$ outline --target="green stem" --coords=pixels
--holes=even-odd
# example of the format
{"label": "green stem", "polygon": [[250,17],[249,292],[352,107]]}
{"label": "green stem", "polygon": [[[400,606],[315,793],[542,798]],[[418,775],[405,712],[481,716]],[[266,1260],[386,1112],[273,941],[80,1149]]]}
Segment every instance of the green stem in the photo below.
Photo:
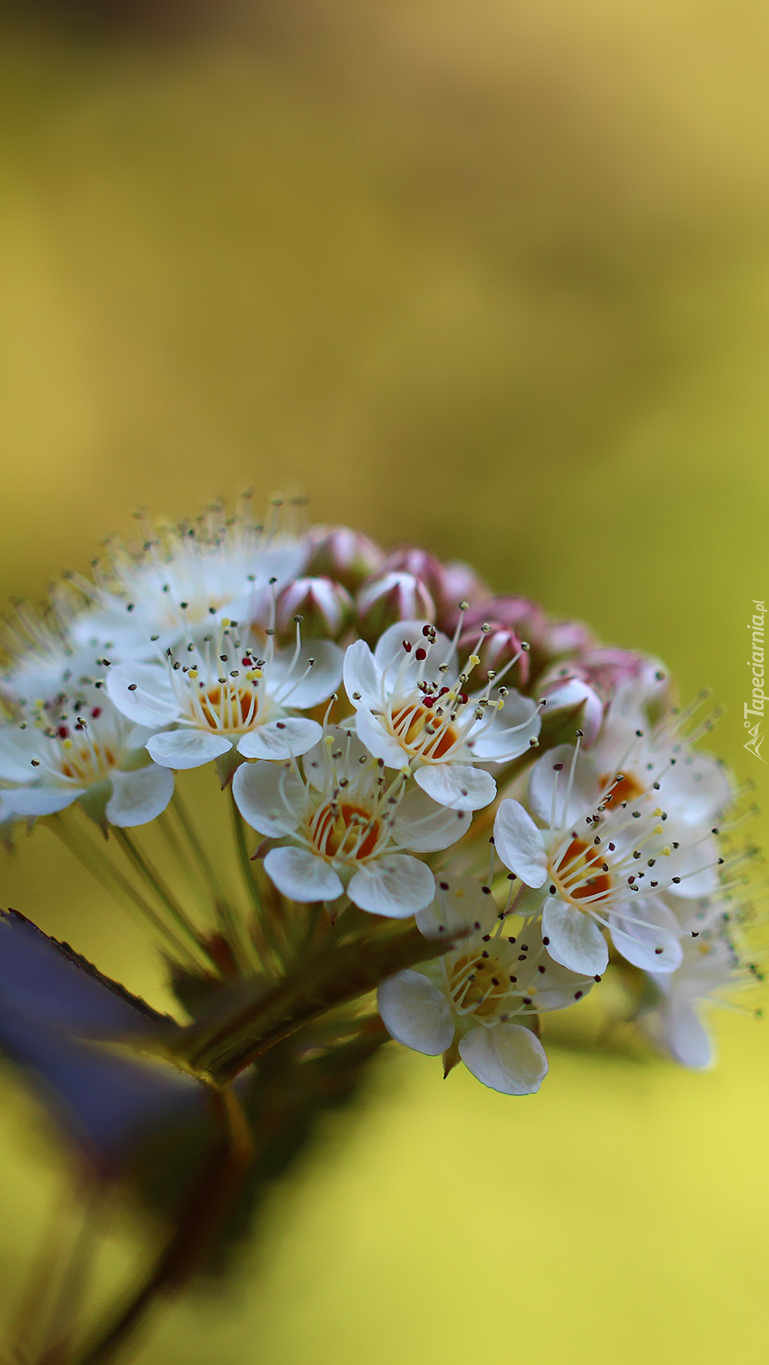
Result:
{"label": "green stem", "polygon": [[[168,1243],[145,1279],[116,1317],[75,1358],[73,1365],[105,1365],[116,1356],[159,1300],[182,1289],[205,1257],[239,1193],[253,1159],[253,1140],[240,1105],[229,1089],[212,1090],[212,1099],[216,1108],[220,1134],[213,1153],[208,1160]],[[60,1365],[60,1357],[51,1352],[40,1359],[36,1365]]]}
{"label": "green stem", "polygon": [[141,915],[164,940],[172,951],[186,956],[195,964],[195,958],[173,932],[154,908],[115,866],[86,838],[78,836],[69,830],[61,815],[49,817],[48,827],[67,849],[109,894],[123,898],[132,909],[138,909]]}
{"label": "green stem", "polygon": [[214,869],[207,855],[202,841],[177,786],[172,801],[172,808],[188,843],[190,849],[208,885],[212,900],[216,903],[224,902],[227,898]]}
{"label": "green stem", "polygon": [[147,883],[163,903],[180,930],[187,936],[199,951],[207,952],[201,940],[200,934],[156,868],[142,852],[126,829],[113,827],[112,831],[115,838]]}
{"label": "green stem", "polygon": [[230,810],[237,856],[239,865],[252,911],[251,931],[262,966],[269,971],[272,966],[271,960],[273,953],[281,960],[274,937],[269,931],[267,920],[248,851],[244,823],[230,789]]}

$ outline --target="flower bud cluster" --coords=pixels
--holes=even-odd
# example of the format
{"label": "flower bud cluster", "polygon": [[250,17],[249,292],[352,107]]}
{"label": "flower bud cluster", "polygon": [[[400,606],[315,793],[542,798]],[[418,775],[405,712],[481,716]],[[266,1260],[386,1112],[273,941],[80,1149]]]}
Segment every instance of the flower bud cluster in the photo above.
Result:
{"label": "flower bud cluster", "polygon": [[294,966],[329,927],[355,922],[375,945],[387,921],[415,919],[429,961],[390,975],[379,984],[379,1012],[391,1036],[420,1052],[442,1056],[447,1071],[461,1060],[484,1084],[509,1095],[534,1092],[547,1072],[539,1019],[585,998],[614,963],[644,983],[643,1026],[656,1043],[687,1066],[707,1065],[712,1051],[701,1003],[758,975],[745,961],[742,885],[753,852],[735,851],[728,837],[741,796],[731,775],[698,741],[715,718],[672,710],[668,675],[656,659],[601,645],[581,622],[552,621],[538,604],[520,596],[493,596],[472,569],[409,546],[386,553],[364,534],[346,527],[297,527],[293,510],[275,504],[266,525],[254,522],[246,504],[229,519],[218,506],[190,525],[143,525],[140,546],[111,545],[90,579],[73,577],[44,618],[22,610],[11,630],[0,688],[5,715],[0,731],[0,815],[8,838],[16,826],[81,810],[132,857],[146,885],[153,872],[132,831],[175,812],[211,885],[216,921],[198,932],[168,884],[156,878],[153,889],[200,949],[223,939],[218,852],[198,848],[179,790],[187,770],[211,766],[231,808],[249,903],[230,916],[227,970],[276,972],[286,960],[274,946],[282,933]]}

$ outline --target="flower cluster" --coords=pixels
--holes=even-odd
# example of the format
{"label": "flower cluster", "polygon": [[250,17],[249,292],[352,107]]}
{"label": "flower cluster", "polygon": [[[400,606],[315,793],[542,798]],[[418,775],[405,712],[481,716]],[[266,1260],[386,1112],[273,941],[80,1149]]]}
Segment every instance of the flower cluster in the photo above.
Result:
{"label": "flower cluster", "polygon": [[[635,1015],[649,1037],[687,1066],[708,1065],[712,1050],[702,1004],[759,975],[747,956],[743,887],[752,853],[733,844],[745,798],[729,771],[697,744],[715,718],[696,719],[706,699],[678,712],[666,670],[654,658],[603,646],[578,622],[555,622],[528,598],[492,595],[471,569],[408,546],[389,553],[349,528],[297,526],[294,510],[276,504],[266,525],[255,523],[246,503],[231,517],[215,506],[194,524],[144,526],[138,548],[112,543],[90,579],[70,575],[42,616],[21,607],[8,629],[0,692],[0,819],[8,841],[19,827],[45,822],[165,933],[165,952],[218,980],[299,974],[315,953],[354,942],[363,965],[387,941],[387,921],[416,920],[409,965],[383,975],[361,965],[361,998],[378,984],[378,1011],[391,1037],[422,1053],[442,1056],[447,1071],[460,1060],[486,1085],[509,1095],[537,1091],[548,1067],[541,1036],[543,1018],[581,1001],[612,968],[628,983]],[[207,845],[180,792],[187,770],[211,766],[230,806],[246,904],[223,892],[222,848]],[[139,843],[136,829],[157,822],[211,908],[202,924]],[[95,824],[108,842],[85,846]]]}

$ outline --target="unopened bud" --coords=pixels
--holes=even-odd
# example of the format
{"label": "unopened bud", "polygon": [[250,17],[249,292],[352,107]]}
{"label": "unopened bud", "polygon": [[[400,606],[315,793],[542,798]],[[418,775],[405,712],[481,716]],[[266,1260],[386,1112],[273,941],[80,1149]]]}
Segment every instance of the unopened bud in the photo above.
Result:
{"label": "unopened bud", "polygon": [[476,674],[476,685],[480,686],[485,682],[489,673],[500,674],[515,659],[515,664],[504,674],[504,682],[509,686],[521,688],[526,685],[529,675],[529,655],[515,631],[495,624],[483,633],[480,644],[477,630],[466,630],[460,638],[459,645],[460,657],[464,657],[469,650],[476,650],[479,658]]}
{"label": "unopened bud", "polygon": [[371,540],[360,532],[347,527],[328,527],[318,526],[309,531],[309,551],[306,566],[307,575],[327,577],[339,583],[353,594],[369,576],[381,570],[384,559],[383,551]]}
{"label": "unopened bud", "polygon": [[424,583],[411,574],[403,572],[392,572],[371,580],[363,587],[357,598],[358,629],[362,637],[371,644],[390,626],[403,620],[435,621],[436,609],[432,596]]}
{"label": "unopened bud", "polygon": [[276,624],[277,636],[280,643],[290,643],[296,636],[296,621],[301,622],[301,631],[303,638],[327,638],[336,641],[343,636],[353,619],[355,608],[351,596],[342,585],[326,577],[302,577],[291,583],[280,595],[277,603]]}

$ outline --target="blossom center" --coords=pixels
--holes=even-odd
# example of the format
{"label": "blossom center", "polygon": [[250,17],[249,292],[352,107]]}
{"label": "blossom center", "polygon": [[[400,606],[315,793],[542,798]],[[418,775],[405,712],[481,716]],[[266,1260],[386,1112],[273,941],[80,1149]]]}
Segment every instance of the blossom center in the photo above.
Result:
{"label": "blossom center", "polygon": [[116,754],[108,745],[95,743],[84,743],[65,750],[65,755],[60,763],[60,770],[63,776],[84,785],[90,785],[109,776],[117,762]]}
{"label": "blossom center", "polygon": [[455,1006],[464,1013],[473,1013],[480,1017],[492,1017],[511,990],[510,962],[512,955],[505,943],[490,944],[487,951],[479,953],[464,953],[456,960],[451,971],[450,990]]}
{"label": "blossom center", "polygon": [[226,684],[215,684],[205,688],[196,699],[194,718],[216,732],[244,733],[255,725],[258,709],[258,698],[255,686],[237,686]]}
{"label": "blossom center", "polygon": [[401,706],[392,713],[391,722],[393,734],[403,748],[416,754],[424,760],[440,761],[448,755],[458,740],[457,731],[442,713],[425,704],[418,703]]}
{"label": "blossom center", "polygon": [[381,822],[362,806],[345,802],[339,803],[331,801],[320,807],[313,821],[312,838],[319,852],[329,858],[338,856],[360,860],[367,858],[375,852],[381,833]]}
{"label": "blossom center", "polygon": [[577,838],[572,838],[563,852],[557,854],[549,869],[552,880],[559,894],[566,900],[582,908],[578,903],[585,900],[592,902],[604,900],[612,891],[612,881],[604,856],[595,846]]}
{"label": "blossom center", "polygon": [[612,775],[607,773],[600,776],[599,782],[601,790],[606,792],[601,803],[605,808],[612,809],[622,804],[634,801],[645,792],[645,787],[638,782],[634,775],[628,773],[615,775],[612,781]]}

